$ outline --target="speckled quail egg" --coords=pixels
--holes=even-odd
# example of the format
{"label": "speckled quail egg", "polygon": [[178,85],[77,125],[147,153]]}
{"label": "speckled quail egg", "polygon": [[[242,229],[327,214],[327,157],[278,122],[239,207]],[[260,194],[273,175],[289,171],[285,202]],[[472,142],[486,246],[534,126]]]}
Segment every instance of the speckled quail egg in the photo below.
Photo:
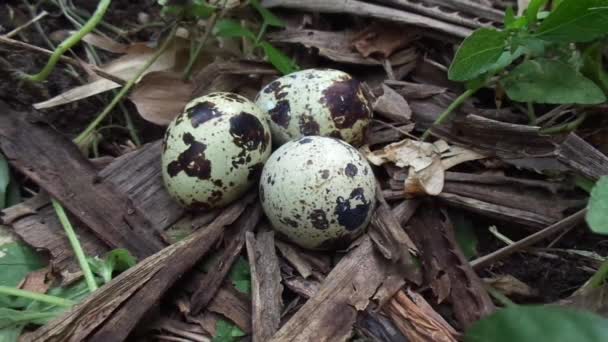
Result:
{"label": "speckled quail egg", "polygon": [[237,94],[222,92],[216,92],[193,100],[186,105],[185,110],[170,123],[164,137],[162,156],[162,175],[165,186],[171,196],[183,206],[190,209],[207,209],[226,205],[240,196],[258,180],[264,164],[271,152],[271,135],[263,113],[255,104],[246,98]]}
{"label": "speckled quail egg", "polygon": [[277,145],[306,136],[327,136],[341,139],[353,145],[358,146],[363,142],[365,130],[372,118],[372,107],[365,93],[362,83],[342,71],[330,69],[307,69],[283,76],[265,86],[257,95],[255,101],[260,108],[267,113],[272,135],[273,143]]}
{"label": "speckled quail egg", "polygon": [[259,186],[259,194],[263,209],[272,227],[288,239],[305,248],[323,250],[344,248],[365,229],[369,222],[376,203],[376,185],[373,173],[365,158],[352,146],[338,139],[318,136],[308,136],[284,144],[273,153],[264,166]]}

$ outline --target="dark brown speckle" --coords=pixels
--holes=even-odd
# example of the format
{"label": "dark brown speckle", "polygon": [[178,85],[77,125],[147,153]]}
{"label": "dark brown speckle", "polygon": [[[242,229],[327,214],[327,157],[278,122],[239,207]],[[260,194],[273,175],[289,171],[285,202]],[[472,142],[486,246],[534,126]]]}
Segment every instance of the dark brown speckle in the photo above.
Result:
{"label": "dark brown speckle", "polygon": [[207,160],[204,153],[207,147],[206,145],[195,140],[193,136],[189,133],[185,133],[182,138],[184,143],[190,146],[178,156],[177,160],[170,162],[167,167],[167,171],[170,176],[174,177],[182,171],[186,173],[190,177],[196,177],[204,180],[209,179],[211,172],[211,162]]}

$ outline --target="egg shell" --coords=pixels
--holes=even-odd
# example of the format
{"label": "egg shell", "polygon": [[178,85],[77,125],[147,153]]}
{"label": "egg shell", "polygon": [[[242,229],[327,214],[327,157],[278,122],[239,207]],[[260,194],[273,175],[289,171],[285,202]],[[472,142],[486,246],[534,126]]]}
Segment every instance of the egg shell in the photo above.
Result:
{"label": "egg shell", "polygon": [[265,213],[273,228],[290,240],[305,248],[322,250],[344,248],[367,227],[376,204],[376,183],[371,167],[361,154],[353,147],[338,139],[316,136],[310,136],[286,143],[276,150],[267,161],[263,170],[259,186],[260,199]]}
{"label": "egg shell", "polygon": [[208,209],[228,204],[242,195],[258,180],[264,164],[271,152],[271,138],[269,128],[262,112],[253,102],[238,94],[217,92],[193,100],[187,104],[184,111],[171,122],[164,136],[162,158],[162,175],[166,188],[172,197],[185,207],[191,209]]}
{"label": "egg shell", "polygon": [[346,73],[338,70],[328,69],[308,69],[289,74],[279,78],[265,86],[257,95],[255,101],[260,108],[267,113],[274,145],[280,145],[288,141],[311,135],[327,136],[341,139],[353,145],[358,146],[363,142],[365,131],[372,117],[372,107],[367,98],[361,83]]}

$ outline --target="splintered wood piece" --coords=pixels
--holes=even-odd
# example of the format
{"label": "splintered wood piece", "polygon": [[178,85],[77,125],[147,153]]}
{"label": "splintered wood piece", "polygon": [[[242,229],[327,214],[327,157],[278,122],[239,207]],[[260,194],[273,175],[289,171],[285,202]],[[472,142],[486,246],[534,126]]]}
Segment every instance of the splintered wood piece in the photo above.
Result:
{"label": "splintered wood piece", "polygon": [[384,308],[398,328],[410,341],[443,342],[456,342],[458,334],[431,306],[422,296],[408,290],[408,295],[404,291],[399,291]]}
{"label": "splintered wood piece", "polygon": [[355,327],[360,334],[368,337],[370,341],[383,342],[402,342],[409,341],[405,336],[388,317],[381,313],[368,309],[363,311],[358,315]]}
{"label": "splintered wood piece", "polygon": [[316,294],[305,303],[281,328],[269,341],[275,342],[290,341],[345,341],[350,337],[358,312],[365,309],[376,290],[385,279],[390,268],[387,262],[380,254],[375,252],[373,244],[368,236],[363,236],[358,243],[334,268],[329,274]]}
{"label": "splintered wood piece", "polygon": [[557,156],[559,161],[565,164],[572,169],[580,172],[585,176],[595,180],[599,179],[602,175],[608,175],[608,157],[604,154],[596,149],[577,135],[572,133],[557,147]]}
{"label": "splintered wood piece", "polygon": [[284,7],[302,10],[329,13],[334,13],[358,15],[364,16],[417,26],[425,28],[430,28],[449,35],[463,38],[467,37],[472,33],[471,29],[418,14],[356,0],[345,0],[335,1],[313,0],[306,1],[292,0],[264,0],[263,5],[267,7]]}
{"label": "splintered wood piece", "polygon": [[203,276],[198,283],[192,296],[190,305],[191,313],[195,315],[201,312],[213,298],[216,292],[220,287],[226,276],[229,272],[233,264],[240,254],[245,241],[245,233],[253,230],[260,220],[262,213],[261,205],[258,203],[252,206],[254,207],[249,215],[243,215],[233,224],[235,231],[228,236],[227,240],[230,241],[216,261],[211,266],[208,273]]}
{"label": "splintered wood piece", "polygon": [[220,314],[234,322],[238,327],[246,333],[252,333],[252,324],[251,305],[250,300],[247,295],[238,292],[232,285],[229,284],[219,289],[209,304],[207,311]]}
{"label": "splintered wood piece", "polygon": [[114,279],[65,313],[34,332],[24,341],[123,341],[129,334],[142,317],[177,280],[207,253],[223,231],[224,227],[235,221],[243,212],[249,203],[255,198],[253,193],[226,208],[209,226],[200,229],[187,238],[176,243],[143,260]]}
{"label": "splintered wood piece", "polygon": [[25,120],[26,113],[13,112],[4,104],[0,102],[0,148],[10,163],[21,172],[33,180],[61,203],[75,216],[94,232],[96,236],[112,248],[125,248],[140,258],[146,257],[163,248],[163,244],[155,226],[145,217],[129,196],[119,191],[113,184],[101,180],[97,175],[97,171],[92,163],[84,157],[75,144],[60,135],[48,126],[41,124],[33,124]]}
{"label": "splintered wood piece", "polygon": [[264,342],[274,335],[279,327],[283,305],[281,296],[283,288],[281,281],[279,262],[275,249],[274,238],[274,231],[268,230],[263,230],[257,234],[256,238],[252,232],[246,232],[246,242],[248,258],[250,263],[251,271],[252,297],[252,316],[253,342]]}
{"label": "splintered wood piece", "polygon": [[454,315],[464,328],[468,328],[473,323],[493,312],[495,307],[482,282],[473,270],[456,242],[452,225],[446,213],[438,208],[432,200],[425,200],[410,222],[412,228],[411,233],[421,252],[421,256],[424,267],[425,276],[437,298],[439,303],[448,298],[454,309]]}

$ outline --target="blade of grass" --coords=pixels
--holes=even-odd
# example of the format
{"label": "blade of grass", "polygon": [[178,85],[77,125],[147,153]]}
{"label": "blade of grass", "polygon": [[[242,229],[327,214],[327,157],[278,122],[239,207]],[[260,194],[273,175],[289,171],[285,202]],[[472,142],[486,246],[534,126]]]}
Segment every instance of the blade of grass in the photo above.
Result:
{"label": "blade of grass", "polygon": [[25,298],[46,303],[63,307],[70,307],[72,306],[77,303],[71,300],[39,293],[24,290],[11,287],[4,286],[0,286],[0,294]]}

